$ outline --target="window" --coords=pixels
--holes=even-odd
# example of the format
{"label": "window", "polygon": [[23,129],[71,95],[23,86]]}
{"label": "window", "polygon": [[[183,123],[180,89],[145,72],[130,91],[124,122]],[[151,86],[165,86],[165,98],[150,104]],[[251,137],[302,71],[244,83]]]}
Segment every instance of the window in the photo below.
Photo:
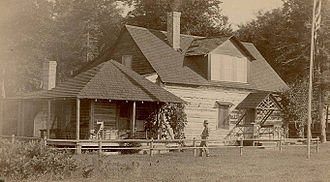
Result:
{"label": "window", "polygon": [[210,57],[211,61],[210,62],[210,69],[211,73],[210,74],[210,79],[214,81],[225,81],[248,83],[249,65],[250,61],[245,57],[238,57],[226,55],[218,54],[211,54]]}
{"label": "window", "polygon": [[217,101],[215,106],[218,110],[218,114],[217,119],[218,120],[217,125],[217,129],[220,128],[225,129],[229,129],[229,121],[230,117],[229,112],[229,108],[234,104],[227,102],[219,102]]}

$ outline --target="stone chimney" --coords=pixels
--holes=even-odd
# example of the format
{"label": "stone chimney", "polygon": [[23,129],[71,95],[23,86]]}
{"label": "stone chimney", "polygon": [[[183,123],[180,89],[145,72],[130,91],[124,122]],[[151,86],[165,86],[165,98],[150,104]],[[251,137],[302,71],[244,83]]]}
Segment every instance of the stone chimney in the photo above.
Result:
{"label": "stone chimney", "polygon": [[132,69],[132,55],[123,55],[122,58],[122,64],[127,67],[131,69]]}
{"label": "stone chimney", "polygon": [[56,85],[56,69],[57,65],[56,61],[47,61],[43,63],[42,72],[42,88],[45,90],[49,90],[55,87]]}
{"label": "stone chimney", "polygon": [[180,47],[180,20],[181,12],[172,11],[167,13],[167,39],[169,43],[172,47],[173,49],[178,50]]}

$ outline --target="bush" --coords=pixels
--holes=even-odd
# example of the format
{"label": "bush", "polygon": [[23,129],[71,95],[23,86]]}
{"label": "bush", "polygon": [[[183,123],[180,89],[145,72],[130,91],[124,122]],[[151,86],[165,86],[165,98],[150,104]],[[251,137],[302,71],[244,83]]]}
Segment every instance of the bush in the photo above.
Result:
{"label": "bush", "polygon": [[4,140],[0,140],[0,177],[6,177],[17,180],[29,179],[34,178],[38,178],[42,176],[49,175],[53,179],[62,179],[66,176],[71,175],[71,173],[77,169],[76,161],[72,157],[68,152],[56,150],[35,141],[26,143],[22,142],[16,142],[13,144],[9,142]]}
{"label": "bush", "polygon": [[[186,105],[182,104],[177,104],[169,103],[171,104],[166,104],[161,107],[158,112],[154,112],[149,115],[144,124],[145,124],[145,130],[149,132],[149,138],[156,138],[160,129],[165,130],[166,131],[162,131],[162,137],[168,138],[167,137],[168,133],[167,133],[166,129],[169,129],[169,127],[173,130],[174,138],[177,139],[184,139],[185,137],[184,133],[184,129],[188,121],[187,120],[187,116],[184,110]],[[159,120],[162,120],[157,122],[157,116],[160,116]],[[158,122],[162,122],[160,123],[164,126],[159,126]]]}

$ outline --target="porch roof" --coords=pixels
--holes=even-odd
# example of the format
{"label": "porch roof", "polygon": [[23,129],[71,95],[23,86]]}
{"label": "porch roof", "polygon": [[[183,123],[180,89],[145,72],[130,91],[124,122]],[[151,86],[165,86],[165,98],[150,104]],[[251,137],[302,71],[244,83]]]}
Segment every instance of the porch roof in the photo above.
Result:
{"label": "porch roof", "polygon": [[22,97],[16,97],[16,99],[38,99],[61,98],[70,98],[93,99],[123,100],[136,101],[166,102],[173,103],[183,103],[183,100],[148,80],[116,61],[110,60],[79,74],[72,78],[58,85],[54,88],[50,90],[41,91],[33,94],[29,94]]}
{"label": "porch roof", "polygon": [[267,92],[261,92],[259,93],[250,93],[241,103],[240,102],[236,108],[241,109],[253,109],[257,108],[260,103],[271,93]]}

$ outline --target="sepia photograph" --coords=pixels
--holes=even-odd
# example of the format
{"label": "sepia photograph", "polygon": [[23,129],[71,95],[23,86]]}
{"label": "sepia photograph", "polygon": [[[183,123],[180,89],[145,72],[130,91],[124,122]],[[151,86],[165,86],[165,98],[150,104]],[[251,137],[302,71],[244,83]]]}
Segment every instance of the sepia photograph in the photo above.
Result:
{"label": "sepia photograph", "polygon": [[326,182],[330,180],[330,0],[0,0],[0,182],[177,182],[262,182]]}

